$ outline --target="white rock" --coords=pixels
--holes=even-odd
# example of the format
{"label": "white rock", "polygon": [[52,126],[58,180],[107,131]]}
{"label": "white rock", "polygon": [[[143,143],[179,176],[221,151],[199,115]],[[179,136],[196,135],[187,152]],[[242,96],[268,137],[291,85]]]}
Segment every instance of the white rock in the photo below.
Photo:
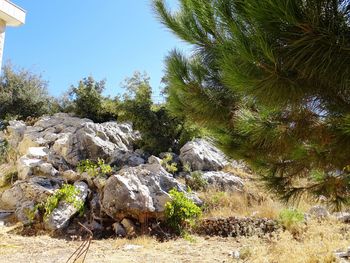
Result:
{"label": "white rock", "polygon": [[314,206],[309,209],[308,214],[309,214],[316,217],[317,218],[327,218],[331,215],[330,214],[326,208],[322,206]]}
{"label": "white rock", "polygon": [[221,151],[208,141],[203,139],[196,139],[192,141],[185,144],[180,150],[180,154],[179,158],[183,164],[189,164],[192,170],[210,171],[214,171],[222,169],[225,165],[229,164],[225,155]]}
{"label": "white rock", "polygon": [[219,171],[220,172],[207,172],[203,173],[203,179],[205,179],[208,183],[208,184],[219,188],[223,191],[242,191],[244,186],[244,184],[243,180],[239,177],[232,175],[231,174]]}
{"label": "white rock", "polygon": [[27,153],[27,157],[29,158],[36,159],[47,160],[49,151],[50,150],[46,147],[29,147]]}
{"label": "white rock", "polygon": [[62,182],[58,179],[50,179],[42,177],[34,177],[23,181],[16,181],[11,188],[4,191],[1,196],[0,208],[5,209],[15,209],[20,206],[23,202],[28,201],[34,201],[35,203],[39,203],[45,201],[47,197],[51,195],[54,191],[60,187]]}
{"label": "white rock", "polygon": [[[54,209],[47,219],[46,224],[47,229],[54,230],[62,229],[63,228],[67,226],[70,220],[78,211],[78,209],[74,204],[61,200],[58,205],[58,207]],[[78,182],[74,183],[75,188],[79,190],[79,193],[75,196],[76,202],[82,202],[84,203],[87,197],[88,193],[88,187],[86,183],[82,182]]]}
{"label": "white rock", "polygon": [[[103,211],[113,218],[120,219],[127,217],[135,218],[143,223],[145,212],[149,218],[161,216],[164,211],[165,203],[171,200],[170,195],[167,193],[174,188],[185,193],[185,186],[181,184],[176,180],[159,165],[153,164],[146,164],[135,167],[124,168],[118,172],[118,174],[112,176],[108,179],[104,188],[101,203]],[[198,203],[202,202],[194,196],[192,198]]]}
{"label": "white rock", "polygon": [[134,224],[130,219],[126,218],[125,218],[119,223],[122,225],[126,232],[127,236],[131,237],[136,235],[136,228]]}
{"label": "white rock", "polygon": [[17,165],[18,177],[20,180],[24,180],[28,178],[33,175],[34,169],[34,168],[39,166],[45,162],[40,159],[30,158],[26,157],[28,156],[24,156],[19,159],[18,158]]}

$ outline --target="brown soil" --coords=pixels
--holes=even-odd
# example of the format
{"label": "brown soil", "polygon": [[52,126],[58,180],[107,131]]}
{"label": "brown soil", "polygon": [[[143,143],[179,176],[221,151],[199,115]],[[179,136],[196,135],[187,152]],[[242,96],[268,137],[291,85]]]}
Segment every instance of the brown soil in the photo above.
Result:
{"label": "brown soil", "polygon": [[[85,262],[103,263],[118,262],[168,262],[230,262],[229,252],[233,250],[237,247],[237,243],[235,239],[217,238],[212,238],[206,239],[202,237],[194,237],[195,241],[189,241],[181,239],[160,243],[148,237],[140,238],[133,240],[121,239],[93,240]],[[0,234],[0,262],[14,262],[18,263],[43,262],[66,262],[70,255],[83,243],[80,241],[69,241],[51,238],[47,236],[25,237],[14,234],[6,233]],[[127,244],[139,245],[141,247],[130,250],[124,249]]]}

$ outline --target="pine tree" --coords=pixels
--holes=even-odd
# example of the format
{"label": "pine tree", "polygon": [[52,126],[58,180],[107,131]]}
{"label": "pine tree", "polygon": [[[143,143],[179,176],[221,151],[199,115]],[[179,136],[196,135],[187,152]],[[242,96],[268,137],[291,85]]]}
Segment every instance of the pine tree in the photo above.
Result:
{"label": "pine tree", "polygon": [[166,59],[166,73],[165,80],[167,84],[168,106],[177,116],[183,116],[204,126],[212,132],[220,146],[232,157],[245,159],[261,176],[268,188],[285,200],[297,201],[303,195],[318,198],[322,195],[337,209],[350,204],[350,46],[350,0],[179,0],[179,9],[172,13],[163,0],[154,0],[154,7],[161,22],[181,39],[193,46],[193,53],[189,57],[176,50],[172,51]]}

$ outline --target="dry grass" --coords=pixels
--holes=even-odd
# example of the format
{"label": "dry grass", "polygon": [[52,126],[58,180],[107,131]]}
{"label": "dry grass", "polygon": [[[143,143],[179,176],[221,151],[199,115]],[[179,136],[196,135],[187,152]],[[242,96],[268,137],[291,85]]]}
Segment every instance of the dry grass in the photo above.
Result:
{"label": "dry grass", "polygon": [[228,165],[224,167],[222,171],[227,173],[231,173],[231,174],[239,177],[243,179],[252,179],[254,176],[250,173],[248,173],[240,169],[234,167],[230,165]]}
{"label": "dry grass", "polygon": [[199,194],[200,198],[204,201],[205,205],[204,217],[218,217],[241,216],[251,216],[268,218],[272,219],[276,219],[278,216],[280,211],[283,207],[283,205],[277,201],[273,201],[271,198],[267,197],[260,200],[255,200],[250,194],[235,192],[223,192],[217,189],[208,189],[208,190]]}
{"label": "dry grass", "polygon": [[119,238],[115,240],[115,247],[118,248],[122,248],[126,245],[130,245],[128,244],[140,246],[147,248],[153,247],[154,246],[158,243],[157,240],[152,237],[148,236],[140,236],[138,237],[133,239]]}
{"label": "dry grass", "polygon": [[295,239],[292,234],[287,231],[278,233],[279,234],[267,239],[260,239],[256,237],[245,238],[241,238],[240,242],[243,248],[250,250],[249,251],[246,262],[259,263],[277,263],[281,262],[286,263],[323,263],[337,262],[334,256],[334,252],[340,249],[345,250],[349,246],[350,238],[349,227],[334,221],[328,220],[323,222],[311,221],[307,224],[306,229],[298,239]]}
{"label": "dry grass", "polygon": [[[340,249],[345,250],[350,244],[350,226],[330,220],[320,222],[313,220],[308,223],[303,233],[296,240],[288,231],[277,233],[271,237],[260,238],[256,237],[225,238],[215,237],[210,238],[194,236],[195,242],[189,242],[183,239],[172,240],[168,242],[160,243],[149,237],[141,237],[131,240],[125,239],[93,241],[86,262],[146,262],[170,263],[175,262],[201,263],[205,262],[260,263],[325,263],[336,262],[332,252]],[[0,231],[0,250],[1,262],[27,262],[64,262],[82,242],[76,241],[68,241],[60,239],[53,239],[47,236],[23,237],[7,233],[9,231]],[[239,251],[242,259],[235,259],[229,254],[234,251]],[[134,249],[125,249],[125,245],[129,244],[141,246]]]}

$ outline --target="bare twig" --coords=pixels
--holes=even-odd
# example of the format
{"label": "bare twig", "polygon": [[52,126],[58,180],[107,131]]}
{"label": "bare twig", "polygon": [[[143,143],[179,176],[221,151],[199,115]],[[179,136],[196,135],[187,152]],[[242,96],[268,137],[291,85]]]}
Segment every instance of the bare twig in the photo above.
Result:
{"label": "bare twig", "polygon": [[88,252],[90,247],[93,235],[92,231],[85,226],[78,222],[78,224],[86,230],[89,234],[89,236],[87,240],[83,241],[83,242],[74,252],[68,259],[65,263],[69,263],[72,258],[73,261],[71,262],[77,262],[83,255],[82,263],[84,263]]}

